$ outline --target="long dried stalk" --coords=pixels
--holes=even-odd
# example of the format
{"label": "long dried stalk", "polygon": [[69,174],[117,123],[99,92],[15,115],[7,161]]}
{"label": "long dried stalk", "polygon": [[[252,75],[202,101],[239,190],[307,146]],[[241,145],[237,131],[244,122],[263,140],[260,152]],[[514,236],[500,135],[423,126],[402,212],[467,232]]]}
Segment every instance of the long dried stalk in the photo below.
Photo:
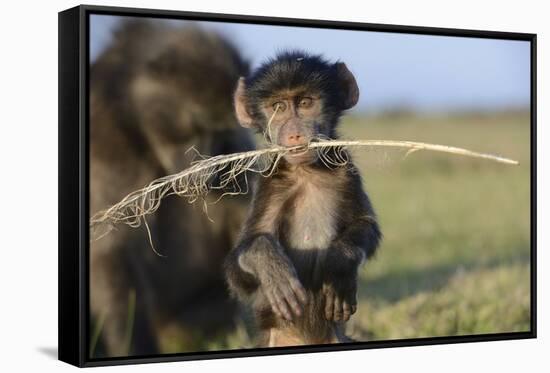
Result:
{"label": "long dried stalk", "polygon": [[[187,198],[190,203],[206,196],[213,189],[224,190],[222,196],[228,194],[244,194],[248,192],[248,182],[245,173],[252,172],[267,176],[276,169],[276,165],[282,157],[290,151],[315,149],[320,159],[329,166],[344,166],[348,161],[347,154],[343,149],[351,147],[394,147],[410,149],[407,154],[420,150],[429,150],[485,159],[512,165],[519,165],[517,161],[499,156],[471,151],[466,149],[442,145],[407,141],[379,140],[360,140],[350,141],[328,140],[321,140],[309,143],[307,147],[288,147],[274,146],[264,149],[211,157],[194,162],[191,167],[176,174],[163,177],[153,181],[143,188],[129,194],[119,202],[108,209],[98,212],[91,218],[90,223],[93,238],[98,239],[111,230],[115,224],[121,223],[134,227],[139,227],[143,222],[148,226],[144,216],[154,213],[160,205],[162,199],[170,195],[176,195]],[[219,182],[214,186],[210,181],[214,175],[218,176]],[[240,184],[238,180],[242,175],[244,184]],[[104,228],[100,234],[100,227]]]}
{"label": "long dried stalk", "polygon": [[481,158],[512,165],[519,165],[518,161],[490,154],[471,151],[463,148],[434,144],[418,142],[406,141],[382,140],[367,140],[345,141],[332,140],[330,141],[326,141],[314,142],[309,145],[310,148],[322,148],[327,146],[338,147],[369,146],[397,147],[402,148],[407,148],[414,151],[419,150],[428,150],[455,154],[477,158]]}

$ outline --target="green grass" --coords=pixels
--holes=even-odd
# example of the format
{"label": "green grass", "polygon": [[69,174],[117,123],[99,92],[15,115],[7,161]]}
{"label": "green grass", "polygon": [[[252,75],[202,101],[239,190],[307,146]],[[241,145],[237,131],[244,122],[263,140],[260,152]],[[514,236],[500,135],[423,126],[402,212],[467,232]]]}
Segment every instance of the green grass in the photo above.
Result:
{"label": "green grass", "polygon": [[[350,139],[410,140],[462,147],[476,151],[492,153],[519,160],[521,166],[511,166],[484,160],[419,150],[405,158],[406,151],[386,148],[354,149],[354,161],[360,169],[365,185],[377,212],[384,238],[377,255],[361,269],[358,296],[358,311],[348,324],[347,334],[360,341],[526,331],[530,329],[530,138],[528,113],[515,112],[478,115],[356,117],[346,117],[342,124],[342,138]],[[254,347],[244,322],[240,319],[236,331],[215,338],[193,335],[183,336],[176,331],[159,341],[163,352],[219,350]],[[128,313],[126,344],[129,350],[132,338],[135,292],[128,297]],[[104,322],[103,316],[94,326],[90,352],[92,357]]]}
{"label": "green grass", "polygon": [[[354,160],[360,169],[367,189],[378,214],[384,237],[383,242],[376,257],[361,269],[358,311],[348,325],[348,334],[359,341],[525,331],[530,329],[530,210],[529,113],[498,113],[491,115],[470,115],[409,117],[347,117],[342,123],[342,137],[350,139],[386,139],[419,141],[464,147],[472,150],[497,154],[519,160],[521,166],[509,166],[488,161],[432,152],[417,152],[404,159],[405,151],[382,149],[354,150]],[[240,348],[251,344],[241,326],[236,332],[210,344],[209,349]]]}
{"label": "green grass", "polygon": [[[496,113],[483,115],[368,117],[347,117],[342,124],[342,136],[347,139],[375,139],[420,141],[462,147],[476,151],[492,153],[519,160],[520,166],[504,165],[489,161],[427,151],[415,152],[404,159],[406,151],[384,148],[354,150],[354,160],[361,171],[365,186],[377,211],[384,238],[377,255],[361,269],[358,297],[358,311],[349,322],[347,332],[353,338],[360,341],[526,331],[530,329],[530,210],[529,113]],[[208,340],[195,335],[191,344],[177,337],[161,342],[164,352],[217,350],[253,347],[243,322],[239,320],[239,327],[232,333]]]}
{"label": "green grass", "polygon": [[384,241],[377,256],[362,269],[358,312],[350,323],[348,333],[357,340],[374,340],[520,331],[529,331],[530,320],[529,277],[530,249],[529,114],[516,113],[479,116],[439,116],[419,118],[350,118],[344,122],[342,134],[345,138],[411,140],[458,146],[517,159],[522,163],[519,167],[503,165],[487,161],[430,152],[416,152],[403,160],[404,152],[382,149],[367,152],[355,151],[355,160],[361,170],[365,185],[377,211],[384,235]]}

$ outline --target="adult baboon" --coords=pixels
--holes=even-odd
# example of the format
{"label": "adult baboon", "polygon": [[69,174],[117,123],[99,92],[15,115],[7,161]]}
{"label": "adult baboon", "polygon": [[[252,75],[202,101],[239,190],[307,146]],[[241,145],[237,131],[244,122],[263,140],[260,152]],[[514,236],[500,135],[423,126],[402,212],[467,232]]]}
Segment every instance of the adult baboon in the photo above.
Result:
{"label": "adult baboon", "polygon": [[[111,206],[130,192],[142,187],[153,179],[180,171],[189,165],[191,156],[185,152],[193,145],[201,154],[213,155],[250,150],[254,145],[246,131],[238,126],[232,106],[232,96],[239,77],[248,73],[248,66],[233,46],[216,34],[192,27],[174,28],[165,23],[131,20],[122,24],[114,34],[114,41],[90,67],[90,206],[91,214]],[[90,244],[90,305],[92,317],[91,332],[98,323],[103,325],[100,332],[101,348],[96,349],[94,356],[116,356],[184,351],[203,348],[199,341],[218,334],[232,326],[236,307],[227,294],[222,267],[225,255],[236,242],[236,237],[245,213],[247,196],[227,197],[208,208],[208,216],[203,212],[200,204],[191,205],[176,196],[164,200],[157,213],[147,218],[155,248],[167,257],[159,257],[153,252],[145,229],[134,229],[124,226]]]}

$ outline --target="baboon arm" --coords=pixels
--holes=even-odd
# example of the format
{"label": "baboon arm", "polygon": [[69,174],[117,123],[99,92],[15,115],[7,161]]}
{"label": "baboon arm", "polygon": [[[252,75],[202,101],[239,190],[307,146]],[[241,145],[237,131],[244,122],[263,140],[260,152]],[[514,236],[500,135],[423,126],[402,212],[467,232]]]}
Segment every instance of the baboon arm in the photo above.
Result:
{"label": "baboon arm", "polygon": [[260,285],[262,273],[269,271],[274,267],[285,265],[292,266],[292,265],[273,236],[268,234],[258,234],[247,238],[242,239],[235,249],[228,255],[225,265],[226,276],[231,290],[236,291],[237,294],[244,291],[247,294],[253,293]]}
{"label": "baboon arm", "polygon": [[275,266],[293,266],[284,252],[281,246],[275,238],[269,234],[259,234],[249,240],[249,245],[244,244],[239,254],[238,261],[239,267],[246,272],[261,280],[262,274],[267,270],[276,270]]}
{"label": "baboon arm", "polygon": [[337,275],[356,270],[363,260],[371,257],[375,252],[381,239],[381,233],[378,225],[375,219],[367,216],[355,219],[355,221],[344,229],[336,238],[329,249],[327,255],[328,273]]}
{"label": "baboon arm", "polygon": [[266,298],[275,314],[288,320],[292,319],[294,315],[300,315],[302,311],[301,306],[306,300],[306,293],[297,276],[294,266],[274,237],[268,234],[260,234],[242,242],[230,255],[226,273],[230,289],[240,297],[245,298],[253,294],[256,290],[261,289],[261,296]]}
{"label": "baboon arm", "polygon": [[379,228],[374,219],[355,219],[333,242],[328,251],[323,276],[323,292],[325,299],[325,318],[334,322],[348,321],[357,309],[357,284],[358,268],[364,259],[372,255],[378,245],[380,238]]}

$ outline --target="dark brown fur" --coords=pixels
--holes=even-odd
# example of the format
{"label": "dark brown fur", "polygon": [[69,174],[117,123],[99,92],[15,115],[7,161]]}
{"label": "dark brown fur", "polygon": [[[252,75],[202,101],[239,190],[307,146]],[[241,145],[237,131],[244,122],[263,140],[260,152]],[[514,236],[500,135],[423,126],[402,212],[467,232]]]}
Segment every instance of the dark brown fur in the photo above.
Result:
{"label": "dark brown fur", "polygon": [[[372,256],[378,246],[381,235],[372,206],[363,188],[361,179],[349,156],[349,164],[338,167],[329,167],[319,160],[314,152],[308,151],[301,155],[287,153],[270,176],[258,180],[249,214],[238,244],[228,257],[225,266],[229,287],[236,296],[254,309],[261,334],[259,344],[269,346],[331,343],[348,341],[343,332],[344,324],[356,310],[357,270],[363,260]],[[241,78],[235,96],[236,113],[241,125],[263,131],[270,130],[272,141],[282,146],[295,146],[305,144],[319,136],[336,137],[336,128],[341,112],[356,104],[359,92],[352,74],[342,63],[330,64],[319,57],[300,52],[290,52],[281,55],[262,66],[248,78]],[[274,118],[269,129],[267,123],[275,111]],[[275,106],[284,107],[280,115]]]}
{"label": "dark brown fur", "polygon": [[[184,154],[192,145],[203,154],[212,155],[250,150],[254,147],[250,136],[235,122],[231,99],[238,77],[247,72],[247,67],[233,47],[217,35],[193,28],[175,29],[155,23],[134,21],[125,24],[116,32],[114,43],[91,65],[90,176],[90,208],[92,214],[113,205],[130,192],[140,188],[156,178],[177,172],[187,167],[192,156]],[[200,341],[232,328],[237,307],[225,290],[222,266],[225,255],[235,243],[239,228],[244,219],[247,197],[227,197],[207,210],[214,222],[209,222],[200,205],[191,205],[178,197],[170,197],[164,201],[156,214],[147,218],[156,248],[168,258],[157,257],[151,249],[145,230],[121,227],[100,240],[90,243],[90,306],[94,320],[105,319],[101,335],[103,349],[96,349],[96,356],[120,356],[128,354],[154,354],[160,352],[178,352],[202,348]],[[128,316],[128,298],[133,291],[136,295],[136,312],[130,351],[126,350],[124,341]]]}

